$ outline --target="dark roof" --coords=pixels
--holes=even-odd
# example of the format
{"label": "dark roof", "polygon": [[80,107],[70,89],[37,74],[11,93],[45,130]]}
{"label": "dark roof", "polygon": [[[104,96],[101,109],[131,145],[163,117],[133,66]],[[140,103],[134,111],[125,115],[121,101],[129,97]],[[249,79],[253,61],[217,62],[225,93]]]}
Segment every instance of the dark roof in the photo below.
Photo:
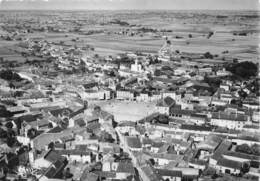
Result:
{"label": "dark roof", "polygon": [[174,105],[175,103],[175,102],[171,97],[167,97],[162,100],[158,102],[156,106],[165,107],[170,107]]}
{"label": "dark roof", "polygon": [[217,165],[223,166],[225,167],[237,169],[241,169],[243,165],[243,163],[232,160],[224,159],[226,158],[220,158],[222,159],[218,160]]}
{"label": "dark roof", "polygon": [[156,170],[159,175],[163,176],[178,177],[182,177],[182,171],[172,170],[160,169],[158,169]]}
{"label": "dark roof", "polygon": [[53,166],[49,167],[47,171],[43,174],[48,178],[56,178],[61,172],[65,167],[67,164],[68,163],[64,160],[65,161],[57,160],[53,163]]}
{"label": "dark roof", "polygon": [[71,109],[67,108],[62,108],[58,109],[52,110],[50,112],[53,116],[58,117],[60,115],[61,116],[66,113],[69,115],[73,112]]}
{"label": "dark roof", "polygon": [[119,162],[119,164],[117,168],[116,172],[127,173],[129,173],[134,174],[135,172],[134,168],[132,164],[133,163],[125,162]]}
{"label": "dark roof", "polygon": [[87,126],[86,125],[86,124],[83,118],[78,118],[80,119],[75,120],[75,123],[79,125],[81,127]]}
{"label": "dark roof", "polygon": [[240,158],[245,159],[256,161],[260,160],[260,156],[252,155],[244,153],[231,151],[227,151],[229,152],[223,153],[226,155]]}
{"label": "dark roof", "polygon": [[79,150],[73,149],[75,150],[57,150],[57,152],[61,155],[90,155],[90,152],[86,152],[86,149],[85,151]]}
{"label": "dark roof", "polygon": [[135,137],[126,137],[127,139],[127,143],[129,147],[134,148],[141,148],[142,146],[142,145],[139,138]]}
{"label": "dark roof", "polygon": [[27,114],[29,115],[24,115],[20,117],[17,118],[18,120],[28,122],[32,122],[37,121],[38,118],[42,118],[42,114],[35,114],[37,115]]}
{"label": "dark roof", "polygon": [[59,133],[63,131],[64,129],[59,126],[57,126],[53,128],[46,133]]}
{"label": "dark roof", "polygon": [[153,142],[152,145],[152,147],[157,147],[158,148],[162,147],[165,143],[161,142]]}
{"label": "dark roof", "polygon": [[213,112],[212,115],[212,119],[221,119],[233,121],[240,121],[242,122],[247,121],[248,116],[247,116],[243,114],[237,114],[222,112]]}
{"label": "dark roof", "polygon": [[212,128],[211,127],[203,126],[196,125],[182,124],[180,128],[181,129],[189,130],[200,131],[212,131]]}
{"label": "dark roof", "polygon": [[174,107],[174,108],[170,110],[170,114],[174,114],[185,115],[189,115],[189,116],[195,113],[193,112],[195,111],[189,110],[185,110],[179,109]]}
{"label": "dark roof", "polygon": [[84,172],[81,177],[80,180],[81,181],[97,181],[99,177],[97,177],[99,176],[94,173],[92,173],[87,170],[85,171]]}
{"label": "dark roof", "polygon": [[56,162],[58,160],[63,161],[66,159],[60,155],[57,151],[49,150],[51,151],[48,151],[46,155],[44,156],[44,160],[45,159],[51,162],[52,163]]}
{"label": "dark roof", "polygon": [[46,171],[44,175],[48,178],[53,178],[56,173],[56,169],[53,167],[50,168]]}
{"label": "dark roof", "polygon": [[170,84],[174,84],[176,81],[170,79],[158,77],[153,77],[153,80],[156,81]]}
{"label": "dark roof", "polygon": [[97,82],[91,82],[89,83],[83,84],[84,88],[86,89],[90,89],[99,85],[98,84]]}
{"label": "dark roof", "polygon": [[101,177],[108,178],[115,178],[116,176],[116,172],[101,171],[95,171],[92,173],[94,173],[99,176]]}
{"label": "dark roof", "polygon": [[69,118],[72,118],[78,115],[79,114],[84,113],[84,110],[87,108],[84,107],[74,112],[70,113]]}
{"label": "dark roof", "polygon": [[54,143],[54,148],[59,148],[63,149],[67,146],[66,145],[65,143],[61,143],[57,142],[58,143]]}
{"label": "dark roof", "polygon": [[145,165],[147,166],[144,166],[141,168],[146,176],[151,180],[149,181],[160,181],[164,180],[160,177],[160,175],[156,173],[154,169],[149,165]]}
{"label": "dark roof", "polygon": [[195,113],[196,114],[191,114],[191,117],[193,117],[205,119],[207,118],[207,115]]}
{"label": "dark roof", "polygon": [[100,129],[101,126],[100,123],[96,122],[98,123],[92,122],[94,123],[88,123],[87,126],[87,130],[90,132],[96,132],[94,131]]}
{"label": "dark roof", "polygon": [[142,141],[143,146],[144,145],[147,144],[151,145],[153,142],[151,139],[147,138],[143,138]]}
{"label": "dark roof", "polygon": [[217,160],[221,159],[222,155],[228,151],[232,145],[232,143],[228,141],[222,141],[220,145],[217,147],[215,152],[213,156],[211,157],[216,160]]}

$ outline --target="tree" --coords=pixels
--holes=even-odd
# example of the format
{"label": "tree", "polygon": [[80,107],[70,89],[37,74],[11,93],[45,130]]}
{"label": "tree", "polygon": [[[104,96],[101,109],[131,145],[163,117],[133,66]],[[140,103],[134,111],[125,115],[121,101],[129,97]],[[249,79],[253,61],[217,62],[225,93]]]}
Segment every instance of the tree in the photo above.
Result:
{"label": "tree", "polygon": [[256,144],[255,144],[251,146],[251,150],[254,155],[260,156],[260,146]]}
{"label": "tree", "polygon": [[204,55],[205,58],[209,59],[213,59],[213,55],[209,52],[206,52]]}
{"label": "tree", "polygon": [[53,124],[51,123],[49,123],[48,126],[48,128],[53,128]]}
{"label": "tree", "polygon": [[63,175],[63,177],[66,179],[74,177],[72,176],[74,175],[70,172],[70,168],[69,167],[65,169]]}
{"label": "tree", "polygon": [[153,167],[155,164],[155,160],[152,158],[149,159],[149,160]]}
{"label": "tree", "polygon": [[252,154],[252,151],[248,144],[241,144],[243,145],[239,145],[236,147],[236,151],[239,152],[248,154]]}
{"label": "tree", "polygon": [[54,148],[54,142],[52,142],[48,144],[48,149],[49,149],[53,150]]}
{"label": "tree", "polygon": [[10,121],[6,123],[5,126],[6,128],[11,129],[13,128],[13,123]]}
{"label": "tree", "polygon": [[252,62],[246,61],[238,63],[237,62],[237,61],[232,62],[234,63],[229,64],[226,66],[226,70],[230,71],[230,72],[239,77],[247,79],[251,77],[252,76],[256,76],[258,72],[258,64],[256,64]]}
{"label": "tree", "polygon": [[34,138],[36,136],[37,132],[37,130],[33,128],[32,128],[28,130],[27,135],[29,138]]}
{"label": "tree", "polygon": [[190,37],[188,38],[192,38],[192,34],[187,35]]}
{"label": "tree", "polygon": [[239,91],[238,92],[239,96],[244,99],[247,97],[247,93],[245,91],[241,90]]}
{"label": "tree", "polygon": [[209,40],[213,34],[214,36],[214,32],[211,31],[211,33],[210,31],[207,37]]}
{"label": "tree", "polygon": [[245,173],[249,172],[250,166],[248,163],[244,163],[241,170],[243,172],[241,173]]}

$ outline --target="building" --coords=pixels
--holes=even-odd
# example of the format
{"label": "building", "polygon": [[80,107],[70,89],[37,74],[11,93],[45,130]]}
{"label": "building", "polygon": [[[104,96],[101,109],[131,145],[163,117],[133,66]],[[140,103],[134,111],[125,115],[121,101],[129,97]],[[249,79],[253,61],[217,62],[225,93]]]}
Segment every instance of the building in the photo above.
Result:
{"label": "building", "polygon": [[137,137],[132,137],[128,136],[130,137],[126,137],[126,142],[129,148],[129,150],[134,151],[142,151],[142,145],[140,139]]}
{"label": "building", "polygon": [[181,181],[182,179],[182,172],[180,171],[171,170],[163,169],[158,169],[156,170],[159,175],[165,180],[174,181]]}
{"label": "building", "polygon": [[171,108],[175,105],[175,101],[170,97],[165,97],[167,98],[164,98],[156,104],[157,111],[162,114],[164,114],[169,115],[170,113]]}
{"label": "building", "polygon": [[116,98],[120,100],[134,100],[135,96],[134,98],[134,93],[130,92],[132,91],[124,90],[117,90],[116,93]]}
{"label": "building", "polygon": [[211,125],[228,128],[229,129],[242,129],[246,124],[250,124],[249,120],[249,116],[242,114],[231,114],[224,112],[213,112],[211,118],[210,123],[211,121]]}
{"label": "building", "polygon": [[84,163],[91,163],[91,154],[90,152],[77,149],[72,149],[74,150],[57,150],[58,153],[63,156],[66,157],[68,161],[72,162],[74,161]]}
{"label": "building", "polygon": [[242,170],[243,163],[232,160],[224,159],[226,158],[221,158],[217,163],[216,167],[215,165],[216,170],[220,173],[235,174],[240,174],[241,172],[241,168]]}
{"label": "building", "polygon": [[138,63],[138,61],[139,60],[135,59],[135,63],[131,65],[131,71],[136,72],[143,72],[142,65]]}

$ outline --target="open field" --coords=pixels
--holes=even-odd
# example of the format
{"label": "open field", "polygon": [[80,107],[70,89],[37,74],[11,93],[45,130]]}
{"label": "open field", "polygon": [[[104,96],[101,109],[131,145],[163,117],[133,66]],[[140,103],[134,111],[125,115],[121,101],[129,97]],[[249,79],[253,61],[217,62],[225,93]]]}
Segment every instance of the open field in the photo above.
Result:
{"label": "open field", "polygon": [[[46,25],[63,30],[62,32],[53,32],[49,31],[41,32],[37,31],[24,35],[31,39],[42,39],[57,43],[64,42],[65,45],[72,46],[81,46],[90,45],[95,48],[95,53],[102,56],[109,55],[115,55],[119,53],[130,52],[135,52],[137,51],[152,54],[157,54],[159,49],[165,42],[165,35],[171,41],[174,49],[181,52],[200,53],[210,52],[213,54],[220,54],[224,51],[230,52],[224,56],[236,58],[242,61],[244,60],[259,61],[258,53],[259,51],[258,45],[259,39],[259,18],[257,12],[243,11],[239,12],[233,11],[95,11],[91,12],[87,11],[55,12],[53,11],[39,12],[31,11],[33,12],[20,12],[21,21],[26,20],[31,21],[32,17],[39,18],[34,21],[40,21],[39,26],[43,26],[49,19],[54,20]],[[11,52],[6,52],[1,47],[12,46],[17,42],[9,42],[0,40],[0,50],[0,54],[8,59],[17,56]],[[238,36],[233,34],[233,32],[246,32],[247,36]],[[122,25],[110,22],[114,20],[119,20],[128,24]],[[10,18],[13,14],[8,12],[2,13],[3,17]],[[132,35],[119,34],[123,31],[136,34]],[[4,35],[6,32],[0,27],[0,33]],[[148,28],[148,32],[143,32],[141,28]],[[207,38],[209,32],[214,32],[211,37]],[[76,27],[80,27],[77,32],[72,29]],[[219,15],[224,16],[224,18],[219,18]],[[72,40],[78,38],[77,42]],[[58,25],[55,21],[59,21]]]}
{"label": "open field", "polygon": [[115,120],[119,122],[124,121],[136,121],[140,120],[145,117],[155,112],[157,112],[156,109],[156,102],[142,102],[124,101],[120,101],[115,100],[111,101],[105,101],[107,102],[101,101],[90,101],[90,109],[91,109],[96,105],[100,106],[101,108],[102,109],[113,114],[115,116]]}

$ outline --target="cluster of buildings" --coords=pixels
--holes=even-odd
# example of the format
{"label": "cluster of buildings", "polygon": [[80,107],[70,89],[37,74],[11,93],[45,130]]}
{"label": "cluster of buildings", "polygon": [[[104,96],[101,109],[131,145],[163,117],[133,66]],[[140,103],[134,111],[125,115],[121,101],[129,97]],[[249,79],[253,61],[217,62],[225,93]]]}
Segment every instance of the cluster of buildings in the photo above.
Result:
{"label": "cluster of buildings", "polygon": [[[130,53],[121,54],[116,57],[100,57],[94,54],[94,48],[87,46],[66,46],[63,42],[55,43],[43,40],[27,39],[18,44],[24,57],[35,56],[45,61],[26,61],[23,66],[16,67],[11,70],[0,69],[0,180],[37,180],[44,181],[72,179],[79,181],[121,180],[126,181],[138,180],[151,181],[213,180],[217,178],[229,180],[240,178],[244,180],[256,180],[260,178],[259,169],[260,152],[259,127],[260,116],[259,95],[252,87],[254,81],[259,81],[259,77],[254,77],[249,80],[238,80],[231,77],[232,73],[226,70],[226,66],[222,63],[215,63],[202,54],[191,54],[173,50],[172,44],[168,40],[157,55],[153,55]],[[112,114],[104,110],[99,106],[89,105],[96,102],[101,104],[113,101],[145,103],[155,105],[155,109],[151,110],[152,114],[134,122],[127,121],[117,122]]]}

